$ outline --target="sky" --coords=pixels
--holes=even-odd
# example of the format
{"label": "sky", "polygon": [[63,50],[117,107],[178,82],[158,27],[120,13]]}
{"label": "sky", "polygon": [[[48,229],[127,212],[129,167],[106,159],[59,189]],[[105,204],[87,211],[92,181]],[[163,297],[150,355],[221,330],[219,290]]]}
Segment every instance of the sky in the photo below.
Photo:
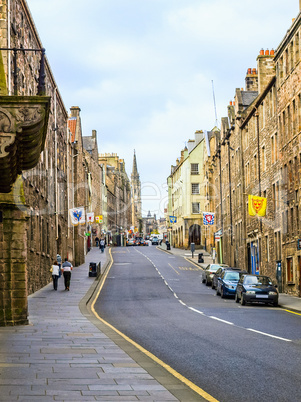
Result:
{"label": "sky", "polygon": [[[193,138],[196,130],[211,130],[227,113],[227,106],[234,97],[236,88],[243,88],[247,69],[257,67],[256,59],[261,49],[276,49],[299,12],[299,0],[249,0],[77,0],[27,0],[31,12],[44,47],[59,90],[67,110],[74,106],[80,106],[83,134],[87,136],[97,129],[99,153],[116,153],[124,160],[128,176],[132,171],[134,149],[136,155],[142,190],[142,215],[146,216],[149,211],[159,217],[164,215],[167,199],[167,177],[188,140]],[[215,109],[213,97],[213,87],[216,104]]]}

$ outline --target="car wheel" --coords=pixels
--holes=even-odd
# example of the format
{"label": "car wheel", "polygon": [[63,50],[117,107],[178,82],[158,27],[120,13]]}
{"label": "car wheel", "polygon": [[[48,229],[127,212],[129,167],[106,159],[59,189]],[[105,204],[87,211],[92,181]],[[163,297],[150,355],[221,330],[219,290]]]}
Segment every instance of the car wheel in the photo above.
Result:
{"label": "car wheel", "polygon": [[210,282],[206,279],[206,283],[205,281],[206,286],[210,286]]}
{"label": "car wheel", "polygon": [[202,283],[205,283],[205,279],[202,278]]}
{"label": "car wheel", "polygon": [[211,284],[212,289],[216,289],[215,288],[213,281],[212,282],[212,286]]}
{"label": "car wheel", "polygon": [[216,296],[220,295],[220,293],[218,289],[218,285],[216,288]]}
{"label": "car wheel", "polygon": [[274,307],[278,307],[278,302],[274,302],[273,305]]}
{"label": "car wheel", "polygon": [[221,292],[220,292],[221,294],[221,298],[225,298],[224,291],[223,292],[223,287],[221,287]]}
{"label": "car wheel", "polygon": [[238,293],[235,293],[235,302],[238,303],[239,303]]}
{"label": "car wheel", "polygon": [[242,292],[240,301],[241,305],[245,305],[246,303],[244,299],[243,293]]}

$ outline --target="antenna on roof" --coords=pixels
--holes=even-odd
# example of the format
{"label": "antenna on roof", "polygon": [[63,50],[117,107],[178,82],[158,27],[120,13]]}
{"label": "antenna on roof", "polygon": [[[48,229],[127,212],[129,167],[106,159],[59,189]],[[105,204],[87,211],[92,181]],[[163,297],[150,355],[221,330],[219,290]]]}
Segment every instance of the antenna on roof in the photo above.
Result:
{"label": "antenna on roof", "polygon": [[212,83],[213,99],[214,103],[215,117],[215,124],[218,129],[219,125],[219,124],[217,116],[216,104],[215,97],[214,86],[213,81],[212,79]]}

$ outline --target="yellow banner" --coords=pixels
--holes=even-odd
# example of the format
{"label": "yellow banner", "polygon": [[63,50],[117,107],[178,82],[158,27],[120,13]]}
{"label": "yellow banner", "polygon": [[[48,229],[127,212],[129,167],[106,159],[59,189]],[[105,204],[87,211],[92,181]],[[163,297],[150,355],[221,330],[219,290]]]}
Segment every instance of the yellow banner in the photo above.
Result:
{"label": "yellow banner", "polygon": [[95,221],[98,223],[102,223],[103,221],[103,215],[98,215],[100,216],[95,216]]}
{"label": "yellow banner", "polygon": [[267,199],[267,198],[250,195],[248,195],[248,199],[249,203],[248,205],[249,213],[250,216],[261,216],[261,217],[266,215]]}

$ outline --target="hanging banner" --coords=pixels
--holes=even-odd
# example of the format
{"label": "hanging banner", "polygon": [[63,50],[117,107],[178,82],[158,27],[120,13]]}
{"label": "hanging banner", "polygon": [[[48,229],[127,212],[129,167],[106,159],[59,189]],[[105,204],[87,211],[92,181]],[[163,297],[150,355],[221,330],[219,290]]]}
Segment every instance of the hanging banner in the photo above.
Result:
{"label": "hanging banner", "polygon": [[267,198],[250,195],[248,195],[248,205],[249,215],[252,216],[260,216],[262,217],[266,215],[267,199]]}
{"label": "hanging banner", "polygon": [[71,208],[73,209],[69,209],[69,211],[71,223],[73,226],[77,226],[79,224],[85,224],[85,212],[84,208]]}
{"label": "hanging banner", "polygon": [[94,221],[94,212],[90,213],[87,213],[87,222],[89,223],[93,223]]}
{"label": "hanging banner", "polygon": [[103,221],[103,215],[97,215],[99,216],[95,216],[95,221],[98,223],[102,223]]}
{"label": "hanging banner", "polygon": [[203,224],[206,225],[213,225],[214,223],[214,215],[216,214],[209,212],[203,212]]}

